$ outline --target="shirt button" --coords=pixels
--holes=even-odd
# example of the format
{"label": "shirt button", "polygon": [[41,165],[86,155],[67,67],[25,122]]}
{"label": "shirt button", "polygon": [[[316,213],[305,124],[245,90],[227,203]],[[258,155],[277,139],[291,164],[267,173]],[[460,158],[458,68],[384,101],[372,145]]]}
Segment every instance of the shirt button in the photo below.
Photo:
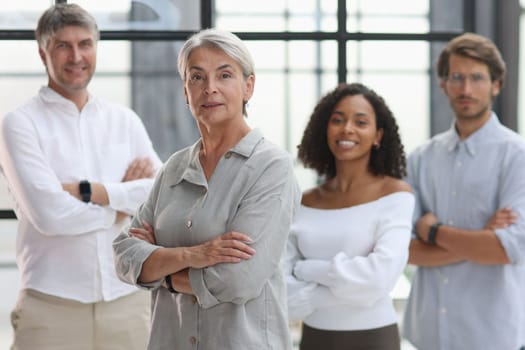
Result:
{"label": "shirt button", "polygon": [[443,278],[443,284],[448,284],[448,278]]}
{"label": "shirt button", "polygon": [[444,306],[442,309],[441,307],[441,312],[442,314],[446,314],[447,312],[447,310]]}
{"label": "shirt button", "polygon": [[460,161],[458,161],[457,164],[458,167],[461,167],[462,166],[462,162]]}
{"label": "shirt button", "polygon": [[448,223],[448,225],[453,226],[454,222],[451,220],[449,220]]}
{"label": "shirt button", "polygon": [[189,338],[191,344],[193,345],[196,344],[197,340],[196,337],[192,336]]}
{"label": "shirt button", "polygon": [[186,224],[187,228],[191,228],[192,226],[192,221],[190,220],[188,220]]}
{"label": "shirt button", "polygon": [[223,156],[227,159],[231,158],[232,154],[232,152],[226,152],[225,156]]}

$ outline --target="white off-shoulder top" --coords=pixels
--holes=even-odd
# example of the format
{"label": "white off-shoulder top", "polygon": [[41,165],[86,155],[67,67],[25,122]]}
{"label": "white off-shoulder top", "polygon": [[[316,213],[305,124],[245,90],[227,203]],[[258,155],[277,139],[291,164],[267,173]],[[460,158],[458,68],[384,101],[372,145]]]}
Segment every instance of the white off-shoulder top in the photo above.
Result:
{"label": "white off-shoulder top", "polygon": [[396,323],[398,319],[389,294],[407,263],[415,198],[411,192],[396,192],[367,203],[340,209],[319,209],[301,206],[292,225],[287,247],[286,271],[289,315],[289,320],[302,320],[308,325],[319,329],[334,330],[359,330],[376,328]]}

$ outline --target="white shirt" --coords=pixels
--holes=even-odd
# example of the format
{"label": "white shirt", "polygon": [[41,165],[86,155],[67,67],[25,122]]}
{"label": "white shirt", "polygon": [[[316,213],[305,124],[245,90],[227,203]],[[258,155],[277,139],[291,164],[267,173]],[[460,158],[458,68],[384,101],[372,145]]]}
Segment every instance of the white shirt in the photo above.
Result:
{"label": "white shirt", "polygon": [[[161,164],[142,123],[137,115],[129,109],[109,103],[91,95],[80,113],[75,104],[47,87],[42,87],[39,94],[13,112],[7,114],[0,124],[0,165],[15,203],[14,208],[19,221],[16,245],[17,264],[20,272],[22,289],[30,288],[52,295],[88,303],[103,300],[109,301],[133,292],[135,288],[120,281],[116,276],[112,252],[112,242],[122,228],[130,220],[124,220],[119,225],[115,224],[116,211],[122,211],[132,214],[146,198],[153,183],[152,178],[121,183],[129,163],[137,157],[149,157],[157,170]],[[83,179],[103,183],[108,193],[110,205],[105,207],[80,201],[62,189],[61,183],[77,182]]]}
{"label": "white shirt", "polygon": [[311,327],[328,330],[360,330],[377,328],[396,323],[397,317],[389,294],[406,265],[408,257],[408,247],[411,235],[411,223],[414,205],[414,195],[408,192],[396,192],[374,201],[346,208],[327,210],[301,206],[292,226],[288,243],[287,274],[289,316],[290,320],[302,320]]}

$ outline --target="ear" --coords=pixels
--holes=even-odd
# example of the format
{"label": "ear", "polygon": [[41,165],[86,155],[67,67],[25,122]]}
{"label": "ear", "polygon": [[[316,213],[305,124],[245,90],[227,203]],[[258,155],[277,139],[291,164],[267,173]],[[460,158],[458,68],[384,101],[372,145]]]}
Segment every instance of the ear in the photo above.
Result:
{"label": "ear", "polygon": [[499,95],[501,88],[501,81],[497,80],[492,83],[491,91],[492,97],[495,97]]}
{"label": "ear", "polygon": [[381,143],[382,138],[384,134],[384,129],[382,128],[378,128],[376,132],[376,136],[374,142],[374,144],[380,145]]}
{"label": "ear", "polygon": [[249,76],[249,77],[245,79],[245,83],[243,95],[243,101],[247,101],[246,102],[252,97],[254,91],[255,77],[253,74]]}
{"label": "ear", "polygon": [[448,96],[448,92],[446,86],[446,80],[442,78],[440,78],[440,87],[442,91],[444,94],[444,95]]}
{"label": "ear", "polygon": [[189,105],[189,101],[188,96],[186,85],[184,83],[184,95],[186,104]]}
{"label": "ear", "polygon": [[43,64],[45,65],[43,66],[47,66],[46,61],[46,56],[44,51],[40,46],[39,48],[39,55]]}

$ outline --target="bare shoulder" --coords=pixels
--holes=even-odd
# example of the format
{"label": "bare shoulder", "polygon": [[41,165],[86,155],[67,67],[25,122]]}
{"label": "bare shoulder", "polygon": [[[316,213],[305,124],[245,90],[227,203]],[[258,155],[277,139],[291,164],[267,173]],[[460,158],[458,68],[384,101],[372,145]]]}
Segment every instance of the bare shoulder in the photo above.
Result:
{"label": "bare shoulder", "polygon": [[321,196],[319,187],[314,187],[303,192],[301,202],[302,205],[310,207],[315,207],[315,206],[320,200]]}
{"label": "bare shoulder", "polygon": [[398,192],[406,192],[413,193],[413,191],[411,187],[408,183],[403,180],[392,177],[385,177],[382,190],[383,194],[383,195],[387,195]]}

